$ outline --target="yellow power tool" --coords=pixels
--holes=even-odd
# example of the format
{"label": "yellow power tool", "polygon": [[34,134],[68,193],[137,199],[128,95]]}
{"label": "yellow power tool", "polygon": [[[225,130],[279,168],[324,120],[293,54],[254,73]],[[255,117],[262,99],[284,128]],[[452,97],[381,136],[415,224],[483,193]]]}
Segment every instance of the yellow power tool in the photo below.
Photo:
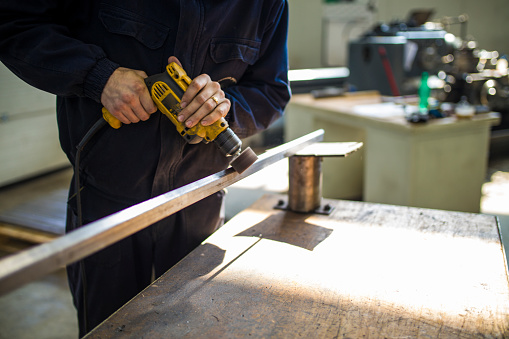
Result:
{"label": "yellow power tool", "polygon": [[[205,143],[214,142],[219,149],[224,155],[233,159],[231,166],[239,173],[243,172],[254,163],[257,159],[255,152],[248,147],[241,153],[242,142],[229,126],[226,120],[222,118],[213,124],[208,126],[204,126],[199,123],[191,128],[186,127],[184,122],[179,122],[177,118],[182,109],[180,104],[182,96],[189,86],[191,82],[191,80],[184,70],[177,63],[173,62],[166,66],[165,72],[145,78],[145,82],[149,90],[150,95],[161,113],[168,117],[172,123],[176,126],[177,131],[189,144]],[[103,117],[110,126],[117,129],[123,124],[117,119],[105,108],[102,109]]]}

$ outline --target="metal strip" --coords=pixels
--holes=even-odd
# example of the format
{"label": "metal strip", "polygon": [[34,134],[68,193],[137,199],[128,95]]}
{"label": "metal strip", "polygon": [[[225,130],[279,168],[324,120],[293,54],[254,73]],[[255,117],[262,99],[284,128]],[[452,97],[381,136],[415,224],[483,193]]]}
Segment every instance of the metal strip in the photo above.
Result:
{"label": "metal strip", "polygon": [[216,192],[276,162],[293,155],[306,146],[323,140],[324,130],[319,130],[295,140],[272,149],[260,155],[257,161],[243,173],[239,174],[230,168],[131,207],[89,224],[52,241],[5,258],[0,261],[0,296],[42,276],[88,256],[151,225],[156,222]]}

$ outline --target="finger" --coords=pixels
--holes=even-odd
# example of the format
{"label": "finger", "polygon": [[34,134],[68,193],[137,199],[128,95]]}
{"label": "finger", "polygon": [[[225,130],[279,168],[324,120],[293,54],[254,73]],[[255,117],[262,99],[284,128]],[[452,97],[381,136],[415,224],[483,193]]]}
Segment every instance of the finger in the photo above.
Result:
{"label": "finger", "polygon": [[116,112],[109,110],[108,110],[114,117],[124,124],[129,124],[132,122],[120,111],[116,111]]}
{"label": "finger", "polygon": [[135,70],[134,72],[142,81],[133,82],[131,85],[130,91],[122,93],[122,107],[120,111],[132,124],[140,121],[146,121],[150,116],[150,114],[155,112],[156,108],[145,85],[144,80],[147,76],[145,72]]}
{"label": "finger", "polygon": [[[194,126],[206,116],[212,112],[217,106],[216,102],[210,98],[206,100],[205,100],[191,116],[185,121],[185,125],[189,128],[193,127]],[[194,102],[189,105],[191,106],[196,101],[192,101]]]}
{"label": "finger", "polygon": [[181,67],[183,67],[179,60],[174,56],[170,56],[168,59],[168,64],[172,64],[170,63],[175,62]]}
{"label": "finger", "polygon": [[141,94],[140,99],[140,103],[144,111],[148,114],[152,114],[156,112],[157,111],[157,107],[152,99],[151,95],[149,93],[147,89],[146,92]]}
{"label": "finger", "polygon": [[192,80],[191,84],[189,86],[181,99],[181,105],[184,109],[184,117],[186,117],[186,113],[190,113],[190,110],[185,110],[188,104],[197,99],[198,101],[194,103],[193,110],[197,110],[197,106],[201,105],[217,91],[217,89],[207,89],[208,85],[213,83],[210,78],[207,74],[202,74]]}
{"label": "finger", "polygon": [[[219,104],[223,102],[224,98],[218,99],[218,97],[223,97],[224,95],[221,90],[221,93],[217,92],[212,96],[206,100],[192,116],[186,120],[186,126],[190,128],[192,127],[214,112],[217,108]],[[216,115],[213,115],[209,122],[209,124],[214,122],[220,118],[220,116],[216,118]],[[221,106],[221,111],[217,114],[223,114]]]}
{"label": "finger", "polygon": [[230,109],[231,105],[229,100],[225,98],[225,100],[219,103],[213,111],[212,113],[211,113],[201,120],[201,124],[204,126],[208,126],[211,125],[222,118],[224,118],[228,113]]}
{"label": "finger", "polygon": [[[138,89],[139,95],[139,102],[141,106],[139,109],[143,111],[135,110],[138,117],[142,120],[147,120],[150,114],[156,113],[157,109],[155,104],[152,99],[147,87],[144,84],[145,84],[143,81],[143,87]],[[144,79],[148,77],[146,73],[142,71],[136,71],[138,75]]]}
{"label": "finger", "polygon": [[149,120],[147,119],[151,116],[150,115],[144,108],[141,104],[142,103],[138,103],[137,105],[132,106],[132,110],[134,114],[139,120],[144,121]]}
{"label": "finger", "polygon": [[112,113],[115,117],[123,123],[125,124],[136,123],[140,121],[140,120],[132,110],[129,106],[123,106],[122,108]]}
{"label": "finger", "polygon": [[104,106],[110,114],[124,124],[130,124],[131,122],[129,118],[128,119],[129,113],[124,114],[129,108],[128,106],[117,101],[113,101],[115,102],[109,103],[109,102],[104,104]]}
{"label": "finger", "polygon": [[[224,92],[220,89],[220,85],[216,82],[209,82],[192,100],[189,105],[184,108],[179,116],[179,121],[185,121],[187,127],[192,127],[197,124],[200,120],[214,110],[218,104],[224,99]],[[211,99],[214,97],[216,99]]]}
{"label": "finger", "polygon": [[117,104],[116,110],[117,114],[122,115],[131,123],[136,123],[143,119],[148,119],[148,113],[146,113],[144,109],[142,109],[139,99],[135,92],[126,92],[121,95],[121,99]]}

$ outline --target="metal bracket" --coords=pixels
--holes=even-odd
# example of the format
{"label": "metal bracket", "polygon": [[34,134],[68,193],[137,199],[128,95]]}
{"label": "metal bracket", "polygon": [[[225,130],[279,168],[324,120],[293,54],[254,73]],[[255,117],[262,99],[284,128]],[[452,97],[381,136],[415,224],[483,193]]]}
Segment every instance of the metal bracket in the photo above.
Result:
{"label": "metal bracket", "polygon": [[[320,204],[317,208],[309,212],[294,211],[292,212],[303,213],[307,213],[325,215],[330,215],[334,209],[334,207],[329,204]],[[288,201],[281,199],[275,207],[274,205],[274,209],[278,209],[283,210],[292,211],[288,206]]]}
{"label": "metal bracket", "polygon": [[289,182],[288,203],[278,204],[275,208],[305,213],[330,214],[331,210],[330,206],[322,206],[321,202],[322,196],[322,171],[321,164],[324,157],[345,157],[361,148],[364,143],[356,142],[338,142],[334,143],[316,143],[308,146],[289,158]]}

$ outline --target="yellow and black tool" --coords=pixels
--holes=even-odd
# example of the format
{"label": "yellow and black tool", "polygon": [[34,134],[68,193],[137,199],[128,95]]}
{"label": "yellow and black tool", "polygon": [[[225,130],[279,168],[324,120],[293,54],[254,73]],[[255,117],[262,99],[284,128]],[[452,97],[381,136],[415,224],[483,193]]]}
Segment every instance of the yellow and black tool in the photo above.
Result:
{"label": "yellow and black tool", "polygon": [[[177,118],[182,109],[180,104],[182,96],[189,86],[191,82],[191,80],[184,70],[177,63],[173,62],[166,66],[166,71],[146,78],[145,82],[152,98],[161,113],[167,116],[176,127],[179,134],[190,144],[195,144],[203,141],[206,143],[213,141],[222,153],[228,157],[232,156],[233,158],[231,165],[238,173],[242,173],[257,160],[257,156],[249,147],[241,153],[242,142],[229,126],[226,120],[222,118],[213,124],[208,126],[204,126],[199,123],[191,128],[186,127],[184,122],[179,122]],[[106,108],[102,108],[103,117],[111,127],[118,129],[122,125],[120,121],[113,116]]]}

